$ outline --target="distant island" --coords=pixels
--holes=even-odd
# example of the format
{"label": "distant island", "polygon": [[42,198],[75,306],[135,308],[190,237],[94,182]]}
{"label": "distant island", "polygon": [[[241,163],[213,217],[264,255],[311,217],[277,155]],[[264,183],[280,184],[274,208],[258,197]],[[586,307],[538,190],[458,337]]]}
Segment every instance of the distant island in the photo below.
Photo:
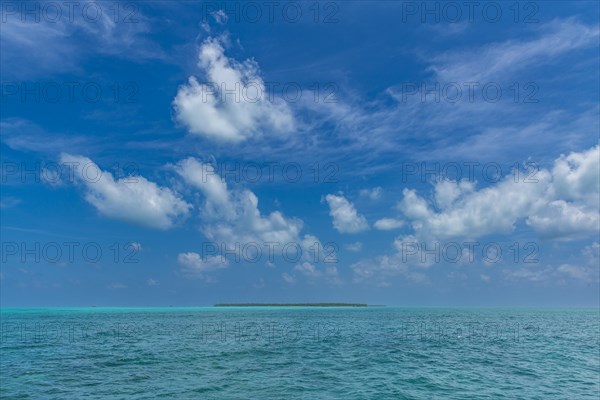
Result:
{"label": "distant island", "polygon": [[220,303],[213,306],[216,307],[368,307],[368,304],[352,303]]}

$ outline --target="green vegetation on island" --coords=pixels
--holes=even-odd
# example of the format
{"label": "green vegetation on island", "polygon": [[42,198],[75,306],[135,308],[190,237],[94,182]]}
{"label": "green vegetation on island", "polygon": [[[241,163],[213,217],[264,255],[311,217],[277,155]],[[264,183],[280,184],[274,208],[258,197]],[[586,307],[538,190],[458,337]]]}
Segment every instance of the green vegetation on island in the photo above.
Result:
{"label": "green vegetation on island", "polygon": [[368,304],[352,303],[220,303],[213,306],[216,307],[368,307]]}

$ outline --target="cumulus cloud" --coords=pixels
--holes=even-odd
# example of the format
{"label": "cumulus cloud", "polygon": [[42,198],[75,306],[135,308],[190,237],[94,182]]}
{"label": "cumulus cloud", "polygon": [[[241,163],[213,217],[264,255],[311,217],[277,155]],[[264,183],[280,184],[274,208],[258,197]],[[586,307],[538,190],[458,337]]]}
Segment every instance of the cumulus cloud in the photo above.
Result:
{"label": "cumulus cloud", "polygon": [[[513,175],[487,187],[478,190],[474,182],[435,181],[433,194],[430,199],[419,195],[413,189],[404,189],[398,208],[410,222],[414,232],[395,239],[392,254],[360,261],[351,266],[355,281],[387,285],[387,277],[398,275],[415,282],[426,282],[415,268],[427,269],[438,261],[422,249],[433,250],[444,244],[439,240],[466,241],[488,235],[512,233],[519,222],[528,224],[542,237],[563,240],[581,239],[592,235],[597,236],[600,231],[600,220],[598,203],[600,187],[599,178],[600,148],[596,146],[591,149],[560,156],[549,169],[540,169],[535,175],[535,180],[516,179]],[[525,280],[536,283],[571,279],[589,282],[598,280],[598,244],[584,248],[582,263],[570,262],[555,266],[526,265],[520,268],[502,270],[508,280]],[[462,253],[456,265],[463,265],[475,259],[473,251],[462,245]],[[484,273],[481,278],[485,283],[492,278]],[[455,255],[445,255],[453,260]]]}
{"label": "cumulus cloud", "polygon": [[375,188],[367,189],[361,189],[359,193],[361,197],[365,197],[370,199],[372,200],[376,200],[380,199],[383,192],[383,189],[380,187],[373,187]]}
{"label": "cumulus cloud", "polygon": [[404,225],[404,221],[392,218],[385,218],[378,220],[374,223],[374,227],[379,230],[392,230],[400,228]]}
{"label": "cumulus cloud", "polygon": [[285,282],[289,284],[293,284],[296,282],[296,278],[292,275],[286,272],[284,272],[283,274],[282,272],[282,277]]}
{"label": "cumulus cloud", "polygon": [[428,238],[450,238],[459,237],[476,238],[491,234],[506,234],[512,232],[518,220],[523,220],[542,236],[566,239],[596,233],[600,228],[600,217],[598,211],[600,187],[599,181],[600,157],[599,146],[582,152],[575,152],[557,159],[551,170],[541,169],[535,174],[535,181],[514,178],[510,176],[491,186],[478,190],[472,182],[455,182],[447,181],[434,183],[435,193],[431,202],[411,189],[404,189],[403,198],[399,204],[399,209],[410,220],[417,236]]}
{"label": "cumulus cloud", "polygon": [[348,251],[355,252],[359,252],[361,251],[363,247],[363,243],[359,241],[356,242],[347,244],[346,243],[345,247]]}
{"label": "cumulus cloud", "polygon": [[514,280],[518,281],[520,280],[527,281],[538,284],[545,283],[552,277],[555,272],[552,267],[548,266],[547,267],[531,266],[523,266],[525,267],[514,269],[504,269],[503,271],[504,275],[507,280]]}
{"label": "cumulus cloud", "polygon": [[552,193],[552,197],[573,201],[580,201],[591,207],[598,207],[600,200],[600,154],[599,145],[582,152],[573,152],[568,155],[561,155],[555,162],[552,171],[553,178]]}
{"label": "cumulus cloud", "polygon": [[211,13],[211,14],[217,23],[223,25],[221,24],[225,24],[227,22],[228,18],[227,14],[222,10],[218,10]]}
{"label": "cumulus cloud", "polygon": [[136,252],[138,252],[142,251],[143,248],[141,243],[137,242],[130,242],[129,244],[128,242],[127,248],[132,250]]}
{"label": "cumulus cloud", "polygon": [[296,265],[294,268],[294,270],[299,272],[309,277],[318,277],[322,275],[321,271],[317,270],[316,266],[310,263],[306,262],[304,262],[304,263]]}
{"label": "cumulus cloud", "polygon": [[568,276],[575,279],[586,281],[589,279],[588,271],[585,268],[578,266],[567,264],[562,264],[557,268],[557,272]]}
{"label": "cumulus cloud", "polygon": [[547,206],[527,218],[527,224],[533,227],[543,237],[566,239],[593,234],[597,235],[600,230],[600,147],[596,146],[588,150],[581,152],[573,152],[567,155],[561,155],[554,163],[552,170],[552,182],[548,190],[547,196],[548,202]]}
{"label": "cumulus cloud", "polygon": [[435,186],[435,192],[434,196],[436,205],[441,209],[445,209],[453,204],[455,200],[459,198],[462,194],[474,191],[474,182],[465,181],[455,182],[447,180],[439,180]]}
{"label": "cumulus cloud", "polygon": [[205,81],[201,83],[194,75],[190,77],[187,84],[181,86],[173,102],[176,120],[183,124],[190,133],[225,142],[241,142],[252,137],[270,134],[282,136],[292,131],[295,125],[293,114],[286,103],[271,96],[259,73],[258,65],[252,60],[247,60],[241,63],[227,57],[222,44],[218,39],[209,38],[200,46],[198,66],[204,75]]}
{"label": "cumulus cloud", "polygon": [[424,197],[419,196],[415,190],[409,189],[403,189],[403,198],[398,207],[407,218],[412,221],[412,226],[418,236],[440,238],[463,237],[475,238],[494,233],[505,234],[511,232],[517,219],[525,217],[533,210],[540,208],[545,202],[543,198],[550,180],[550,175],[541,171],[538,175],[540,182],[536,183],[516,182],[510,177],[495,185],[476,191],[464,190],[459,183],[453,183],[457,192],[456,196],[450,201],[438,212],[432,206]]}
{"label": "cumulus cloud", "polygon": [[213,255],[209,255],[203,258],[198,253],[192,252],[185,253],[180,253],[177,258],[178,262],[181,267],[181,272],[186,276],[200,279],[205,278],[206,274],[217,270],[227,268],[229,264],[228,260],[224,257],[220,255],[215,256]]}
{"label": "cumulus cloud", "polygon": [[329,194],[325,197],[330,209],[330,215],[333,219],[333,225],[336,230],[341,233],[357,233],[368,229],[368,224],[365,217],[359,214],[352,203],[349,202],[342,194],[338,195]]}
{"label": "cumulus cloud", "polygon": [[286,217],[280,211],[274,211],[266,215],[260,213],[258,197],[251,191],[229,189],[226,181],[217,175],[212,165],[201,162],[193,158],[189,158],[179,162],[175,168],[178,174],[191,186],[201,191],[204,196],[204,204],[202,208],[202,231],[208,239],[215,242],[220,246],[226,246],[228,250],[233,250],[248,243],[252,243],[262,247],[268,252],[273,252],[277,255],[283,253],[282,248],[288,244],[292,244],[301,250],[302,257],[313,258],[315,254],[331,256],[329,252],[325,252],[318,238],[308,234],[302,235],[303,221],[297,218]]}
{"label": "cumulus cloud", "polygon": [[532,264],[516,269],[505,269],[502,271],[505,277],[510,280],[523,280],[532,282],[538,284],[557,284],[562,285],[568,281],[572,281],[587,284],[596,284],[600,283],[600,265],[599,261],[600,255],[600,243],[594,242],[590,246],[586,246],[581,252],[581,256],[576,263],[571,262],[561,264],[556,267],[549,265],[542,267]]}
{"label": "cumulus cloud", "polygon": [[107,286],[108,289],[113,290],[121,290],[126,289],[129,287],[121,282],[113,282]]}
{"label": "cumulus cloud", "polygon": [[219,176],[211,164],[198,161],[194,158],[190,157],[179,162],[176,168],[176,172],[189,184],[198,189],[200,189],[206,200],[205,205],[205,212],[209,218],[214,219],[221,217],[225,219],[234,218],[236,213],[235,204],[230,195],[226,181]]}
{"label": "cumulus cloud", "polygon": [[600,283],[600,265],[599,261],[600,257],[600,245],[598,242],[594,242],[589,246],[587,246],[581,251],[582,257],[581,261],[577,265],[570,263],[561,264],[556,270],[557,274],[564,278],[576,280],[587,283]]}
{"label": "cumulus cloud", "polygon": [[427,276],[421,272],[411,270],[407,263],[401,262],[397,254],[391,256],[385,255],[370,259],[362,260],[349,266],[353,273],[355,283],[367,283],[382,287],[390,286],[389,278],[396,276],[401,276],[407,281],[416,284],[424,284],[429,282]]}
{"label": "cumulus cloud", "polygon": [[177,221],[186,217],[191,206],[168,188],[161,187],[141,176],[130,177],[115,179],[110,172],[101,170],[93,161],[86,157],[67,154],[61,154],[60,163],[69,167],[72,178],[86,189],[85,196],[86,201],[91,204],[102,214],[110,218],[159,229],[167,229],[172,227]]}
{"label": "cumulus cloud", "polygon": [[369,281],[376,277],[381,279],[383,275],[394,275],[406,271],[407,267],[404,265],[396,263],[391,263],[389,256],[382,256],[372,259],[362,260],[350,266],[350,267],[354,274],[354,281],[357,282]]}
{"label": "cumulus cloud", "polygon": [[326,265],[323,270],[320,269],[315,265],[309,262],[304,262],[299,264],[294,267],[294,270],[307,278],[313,282],[318,279],[323,279],[330,283],[338,284],[341,283],[341,279],[339,277],[338,271],[336,265]]}
{"label": "cumulus cloud", "polygon": [[592,209],[579,205],[569,203],[563,200],[557,200],[549,203],[545,208],[534,215],[529,216],[526,222],[536,230],[540,236],[548,238],[568,238],[572,236],[579,236],[596,232],[600,229],[600,216],[597,210]]}

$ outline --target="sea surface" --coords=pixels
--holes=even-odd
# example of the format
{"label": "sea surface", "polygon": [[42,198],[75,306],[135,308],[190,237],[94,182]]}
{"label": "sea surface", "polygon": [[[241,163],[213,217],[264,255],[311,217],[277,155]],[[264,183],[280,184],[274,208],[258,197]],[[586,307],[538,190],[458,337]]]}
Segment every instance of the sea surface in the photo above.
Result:
{"label": "sea surface", "polygon": [[598,309],[535,309],[413,308],[372,307],[366,308],[92,308],[70,309],[1,309],[0,314],[0,399],[297,399],[596,399],[600,398],[600,315]]}

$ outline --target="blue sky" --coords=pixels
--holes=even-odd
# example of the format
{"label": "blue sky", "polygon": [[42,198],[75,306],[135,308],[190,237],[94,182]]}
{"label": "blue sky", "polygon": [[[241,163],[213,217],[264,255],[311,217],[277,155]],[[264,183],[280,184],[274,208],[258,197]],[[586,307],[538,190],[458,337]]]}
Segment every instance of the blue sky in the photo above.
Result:
{"label": "blue sky", "polygon": [[598,2],[483,2],[471,9],[462,3],[380,2],[245,2],[152,2],[81,2],[74,10],[55,2],[4,2],[2,10],[1,215],[2,253],[0,282],[2,306],[177,305],[208,305],[219,302],[298,302],[343,301],[393,305],[546,306],[598,306],[599,296],[599,17]]}

